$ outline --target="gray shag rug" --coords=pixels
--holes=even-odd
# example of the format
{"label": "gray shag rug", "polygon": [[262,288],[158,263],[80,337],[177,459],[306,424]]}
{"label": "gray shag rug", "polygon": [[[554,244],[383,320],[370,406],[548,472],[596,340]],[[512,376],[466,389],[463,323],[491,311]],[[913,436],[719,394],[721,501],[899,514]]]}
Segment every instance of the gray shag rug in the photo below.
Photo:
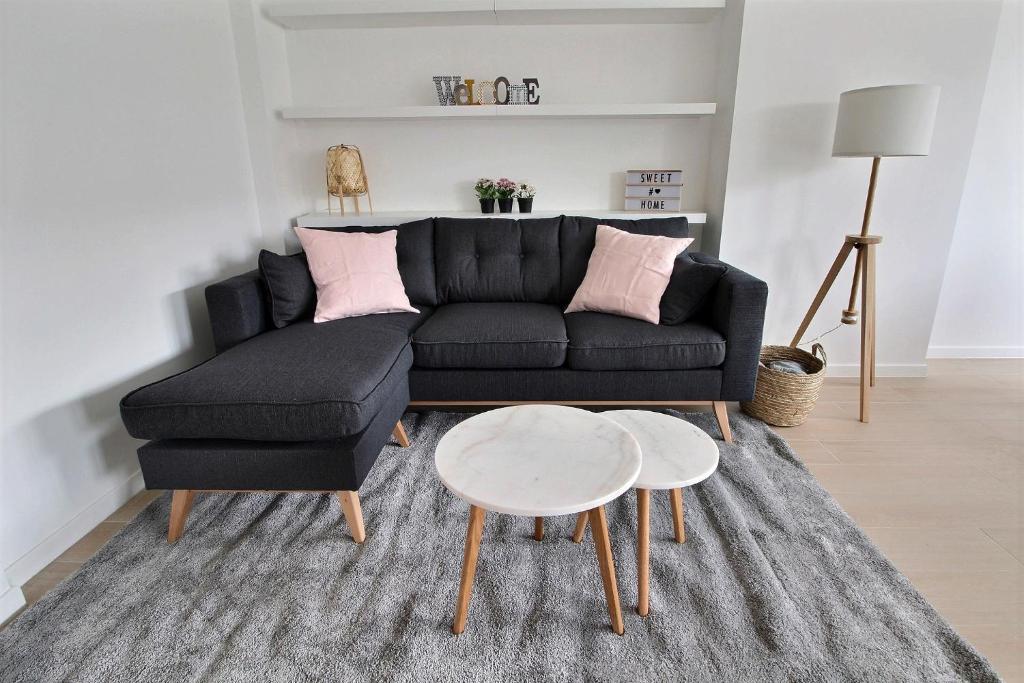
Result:
{"label": "gray shag rug", "polygon": [[[988,663],[946,623],[883,556],[813,478],[782,439],[762,423],[742,415],[732,416],[736,444],[723,444],[719,471],[703,484],[685,490],[687,542],[674,544],[667,495],[652,494],[650,617],[636,616],[635,496],[631,491],[607,507],[626,629],[624,638],[611,633],[592,540],[572,544],[573,517],[548,518],[546,540],[533,542],[531,519],[488,513],[466,633],[457,637],[450,633],[469,507],[440,485],[433,466],[433,449],[440,436],[468,415],[432,412],[405,416],[413,447],[386,446],[361,492],[368,537],[363,547],[352,543],[336,497],[324,494],[198,495],[183,538],[172,547],[165,540],[170,496],[155,501],[76,573],[0,633],[0,681],[370,680],[431,681],[526,680],[849,681],[998,681]],[[711,414],[678,414],[717,437]]]}

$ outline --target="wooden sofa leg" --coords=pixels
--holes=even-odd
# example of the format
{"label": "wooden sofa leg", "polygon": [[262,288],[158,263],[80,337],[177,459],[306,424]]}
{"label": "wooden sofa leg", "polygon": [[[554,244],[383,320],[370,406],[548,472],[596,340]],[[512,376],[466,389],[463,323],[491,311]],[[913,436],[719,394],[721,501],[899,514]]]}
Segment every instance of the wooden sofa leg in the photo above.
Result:
{"label": "wooden sofa leg", "polygon": [[714,412],[720,428],[723,438],[725,442],[732,443],[733,439],[729,423],[726,403],[723,401],[714,401],[713,406]]}
{"label": "wooden sofa leg", "polygon": [[401,421],[396,423],[393,431],[393,435],[401,447],[405,448],[410,446],[410,442],[405,431]]}
{"label": "wooden sofa leg", "polygon": [[168,543],[174,543],[180,538],[183,533],[185,526],[195,495],[195,490],[174,490],[173,492],[168,530]]}
{"label": "wooden sofa leg", "polygon": [[337,495],[341,503],[342,508],[352,536],[355,542],[360,544],[364,542],[365,538],[365,531],[361,509],[360,500],[356,491],[339,491]]}

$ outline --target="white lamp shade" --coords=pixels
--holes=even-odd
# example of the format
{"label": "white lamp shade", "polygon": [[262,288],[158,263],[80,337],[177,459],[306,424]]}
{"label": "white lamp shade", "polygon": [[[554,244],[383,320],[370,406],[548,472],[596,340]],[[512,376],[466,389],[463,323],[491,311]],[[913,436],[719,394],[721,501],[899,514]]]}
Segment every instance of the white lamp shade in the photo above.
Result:
{"label": "white lamp shade", "polygon": [[929,153],[939,98],[940,88],[933,85],[912,84],[872,87],[847,91],[841,93],[832,156],[845,157],[925,156]]}

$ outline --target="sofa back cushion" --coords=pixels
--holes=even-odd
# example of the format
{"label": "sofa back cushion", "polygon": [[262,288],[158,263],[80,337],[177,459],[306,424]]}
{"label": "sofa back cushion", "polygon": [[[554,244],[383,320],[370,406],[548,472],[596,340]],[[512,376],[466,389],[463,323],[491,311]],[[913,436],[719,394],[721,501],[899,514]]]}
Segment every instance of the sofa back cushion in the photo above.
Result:
{"label": "sofa back cushion", "polygon": [[[545,219],[510,220],[502,219],[468,219],[436,218],[434,229],[434,253],[438,303],[504,302],[558,303],[560,278],[559,239],[561,217]],[[584,272],[589,254],[589,249],[584,259]]]}
{"label": "sofa back cushion", "polygon": [[352,226],[321,228],[334,232],[359,233],[381,233],[391,230],[397,230],[397,251],[398,267],[406,293],[412,304],[436,305],[438,302],[435,282],[434,225],[434,219],[428,218],[396,226]]}
{"label": "sofa back cushion", "polygon": [[683,323],[697,315],[707,304],[718,283],[729,269],[722,263],[706,263],[695,261],[691,255],[683,253],[675,261],[672,276],[660,302],[660,325],[675,325]]}
{"label": "sofa back cushion", "polygon": [[319,323],[374,314],[406,312],[419,313],[410,303],[397,266],[397,231],[392,230],[381,233],[344,233],[297,227],[295,231],[303,247],[315,286],[317,301],[313,321]]}
{"label": "sofa back cushion", "polygon": [[301,320],[312,318],[316,305],[316,290],[309,268],[305,252],[284,256],[262,249],[258,257],[259,271],[269,295],[271,318],[276,328],[282,328]]}
{"label": "sofa back cushion", "polygon": [[692,238],[673,238],[664,236],[638,235],[601,224],[597,228],[596,243],[588,264],[586,275],[565,312],[596,311],[643,320],[657,325],[660,318],[659,304],[671,278],[676,257],[693,242]]}
{"label": "sofa back cushion", "polygon": [[635,234],[664,236],[676,238],[684,238],[690,236],[686,217],[673,217],[632,220],[567,216],[563,216],[561,222],[559,245],[560,267],[560,280],[557,304],[568,305],[585,277],[589,260],[594,247],[597,224],[606,225]]}

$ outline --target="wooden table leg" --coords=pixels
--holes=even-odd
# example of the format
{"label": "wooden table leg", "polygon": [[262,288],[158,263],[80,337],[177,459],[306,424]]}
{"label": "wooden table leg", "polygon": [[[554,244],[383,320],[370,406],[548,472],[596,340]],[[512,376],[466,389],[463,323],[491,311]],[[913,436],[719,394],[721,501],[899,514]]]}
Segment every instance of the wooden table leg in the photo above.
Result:
{"label": "wooden table leg", "polygon": [[649,612],[649,522],[650,496],[650,491],[645,489],[637,489],[637,518],[638,522],[637,543],[638,591],[637,613],[641,616],[647,616]]}
{"label": "wooden table leg", "polygon": [[542,541],[544,537],[544,522],[543,517],[535,517],[535,524],[534,539],[537,541]]}
{"label": "wooden table leg", "polygon": [[479,551],[485,514],[484,509],[476,506],[471,506],[466,538],[463,563],[456,612],[453,622],[452,629],[453,634],[460,634],[464,631],[466,624]]}
{"label": "wooden table leg", "polygon": [[604,506],[589,510],[590,524],[605,592],[612,629],[617,635],[624,635],[624,626],[615,573],[614,560],[611,549]]}
{"label": "wooden table leg", "polygon": [[669,490],[673,521],[675,539],[677,543],[685,543],[685,526],[682,493],[682,489],[678,488]]}
{"label": "wooden table leg", "polygon": [[588,519],[588,512],[580,512],[577,518],[575,529],[572,538],[573,542],[577,543],[581,543],[587,527]]}

